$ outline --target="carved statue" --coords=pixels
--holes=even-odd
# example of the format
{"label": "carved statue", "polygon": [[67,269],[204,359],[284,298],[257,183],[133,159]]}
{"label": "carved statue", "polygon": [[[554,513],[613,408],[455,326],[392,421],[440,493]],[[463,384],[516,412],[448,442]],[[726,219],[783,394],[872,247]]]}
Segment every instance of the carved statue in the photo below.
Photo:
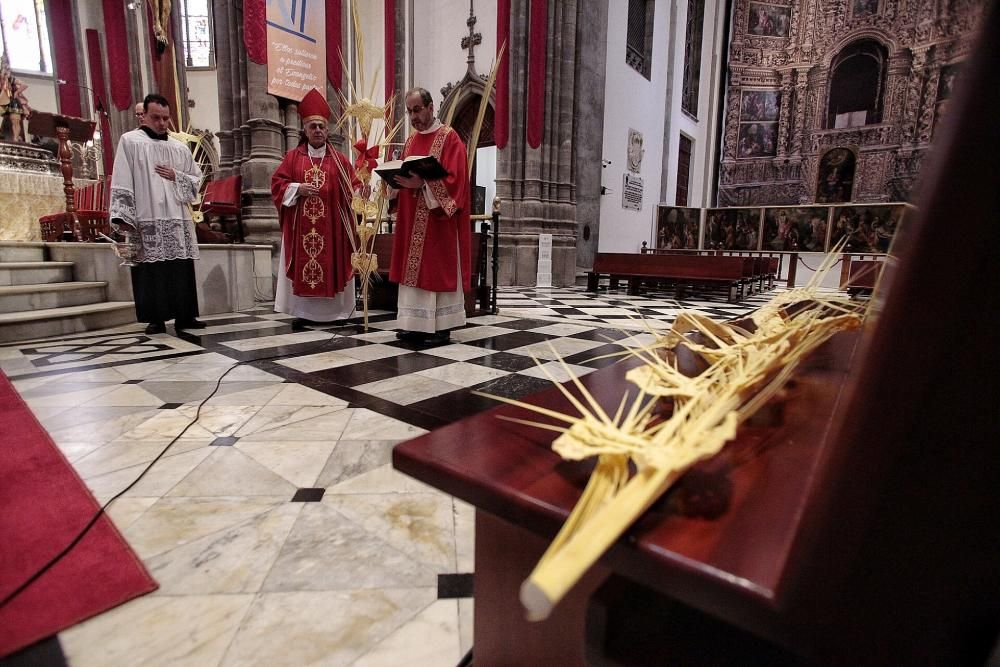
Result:
{"label": "carved statue", "polygon": [[26,142],[24,120],[30,116],[31,108],[24,93],[28,85],[13,76],[6,53],[0,57],[0,112],[2,116],[0,123],[0,139],[13,142]]}
{"label": "carved statue", "polygon": [[159,52],[161,53],[165,50],[169,43],[169,32],[172,0],[148,0],[151,6],[154,25],[154,32]]}

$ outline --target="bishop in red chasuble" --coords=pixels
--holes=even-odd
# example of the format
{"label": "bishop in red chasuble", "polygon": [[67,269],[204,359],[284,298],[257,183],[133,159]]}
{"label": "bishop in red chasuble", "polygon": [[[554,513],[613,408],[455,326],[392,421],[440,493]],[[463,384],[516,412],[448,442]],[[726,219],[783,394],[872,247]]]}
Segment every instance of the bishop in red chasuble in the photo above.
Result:
{"label": "bishop in red chasuble", "polygon": [[350,160],[328,143],[328,121],[331,110],[322,94],[314,88],[303,98],[298,108],[303,124],[304,139],[298,147],[288,152],[271,179],[272,199],[278,211],[282,237],[279,269],[275,297],[275,310],[296,316],[293,326],[319,322],[330,322],[349,317],[355,309],[355,293],[351,260],[354,215],[351,209],[352,189],[360,187]]}
{"label": "bishop in red chasuble", "polygon": [[454,130],[434,118],[432,98],[426,90],[418,88],[409,92],[405,99],[406,110],[415,131],[406,141],[402,158],[417,155],[433,155],[448,172],[447,178],[425,181],[418,175],[396,178],[402,189],[397,192],[397,219],[393,237],[393,248],[390,266],[390,280],[399,283],[397,319],[401,337],[441,343],[448,339],[448,330],[465,324],[464,293],[471,288],[471,264],[470,189],[465,145]]}

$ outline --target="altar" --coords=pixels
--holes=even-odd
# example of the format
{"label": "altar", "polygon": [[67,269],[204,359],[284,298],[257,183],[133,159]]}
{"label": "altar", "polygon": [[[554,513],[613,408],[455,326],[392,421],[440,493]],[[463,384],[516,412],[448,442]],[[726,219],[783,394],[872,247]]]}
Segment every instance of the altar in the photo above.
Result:
{"label": "altar", "polygon": [[[62,176],[51,173],[35,173],[0,169],[0,241],[41,241],[39,222],[40,217],[65,210],[66,200]],[[93,182],[89,179],[74,179],[74,184],[78,187],[83,187]]]}

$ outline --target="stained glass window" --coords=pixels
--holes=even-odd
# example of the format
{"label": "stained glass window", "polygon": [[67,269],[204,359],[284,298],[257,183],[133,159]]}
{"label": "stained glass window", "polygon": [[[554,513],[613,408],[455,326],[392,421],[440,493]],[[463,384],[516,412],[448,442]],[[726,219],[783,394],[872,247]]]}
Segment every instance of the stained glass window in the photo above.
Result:
{"label": "stained glass window", "polygon": [[52,73],[52,65],[47,22],[43,0],[4,0],[0,5],[0,21],[2,25],[3,42],[0,46],[0,52],[6,53],[12,70],[33,73]]}
{"label": "stained glass window", "polygon": [[182,21],[184,38],[185,60],[187,68],[206,68],[214,66],[214,52],[212,34],[212,25],[208,0],[183,0],[182,7]]}

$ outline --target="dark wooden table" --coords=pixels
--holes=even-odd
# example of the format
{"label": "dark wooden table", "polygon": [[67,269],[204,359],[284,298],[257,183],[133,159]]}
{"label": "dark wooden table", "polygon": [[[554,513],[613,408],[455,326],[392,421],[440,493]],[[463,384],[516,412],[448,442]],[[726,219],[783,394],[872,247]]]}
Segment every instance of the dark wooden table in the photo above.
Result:
{"label": "dark wooden table", "polygon": [[[789,565],[790,554],[810,497],[811,488],[826,451],[830,421],[844,392],[846,375],[859,336],[841,334],[818,350],[805,365],[787,394],[764,410],[718,456],[695,467],[618,542],[545,623],[526,623],[517,598],[518,588],[572,508],[588,478],[591,463],[564,461],[549,448],[554,433],[498,419],[502,415],[545,421],[540,415],[506,405],[455,423],[395,447],[393,458],[395,468],[476,506],[475,664],[583,664],[587,641],[584,628],[592,593],[612,574],[753,634],[786,644],[787,624],[782,614],[783,593],[795,575]],[[616,406],[629,384],[623,379],[628,363],[602,369],[585,377],[584,383],[603,406]],[[570,413],[569,403],[554,388],[531,397],[530,402]],[[591,609],[591,652],[601,631]]]}

